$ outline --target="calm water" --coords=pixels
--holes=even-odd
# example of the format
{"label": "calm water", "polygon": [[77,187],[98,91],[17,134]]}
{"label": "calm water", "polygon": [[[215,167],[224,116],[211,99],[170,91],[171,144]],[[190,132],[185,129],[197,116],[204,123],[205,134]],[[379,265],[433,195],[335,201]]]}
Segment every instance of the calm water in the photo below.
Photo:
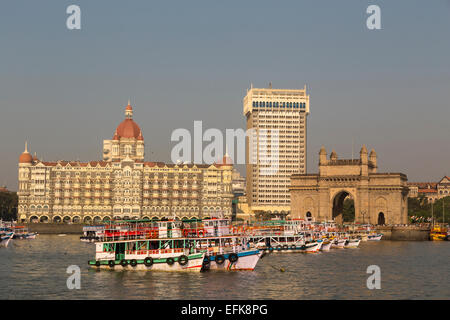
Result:
{"label": "calm water", "polygon": [[[180,273],[117,271],[95,271],[87,267],[87,261],[94,256],[94,245],[80,242],[78,236],[65,236],[41,235],[35,240],[13,240],[7,248],[0,248],[0,299],[450,299],[450,242],[363,242],[358,249],[345,249],[316,254],[274,254],[264,257],[258,264],[254,272],[214,273]],[[368,265],[378,265],[381,269],[381,290],[368,290],[366,286],[367,277],[366,270]],[[79,265],[82,272],[80,290],[69,290],[66,285],[67,275],[66,268],[70,265]],[[281,267],[285,268],[286,272],[276,271]]]}

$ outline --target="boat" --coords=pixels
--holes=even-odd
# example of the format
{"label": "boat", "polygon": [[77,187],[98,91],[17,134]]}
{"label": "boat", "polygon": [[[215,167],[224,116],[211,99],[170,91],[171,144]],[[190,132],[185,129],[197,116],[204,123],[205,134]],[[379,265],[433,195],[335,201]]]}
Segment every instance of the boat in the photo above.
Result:
{"label": "boat", "polygon": [[84,226],[83,229],[83,236],[80,237],[80,241],[85,242],[95,242],[95,241],[100,239],[100,236],[104,233],[105,227],[106,226],[101,225],[99,226]]}
{"label": "boat", "polygon": [[431,241],[441,241],[448,240],[448,229],[442,225],[440,225],[436,224],[431,230],[429,236]]}
{"label": "boat", "polygon": [[346,239],[342,239],[336,238],[332,240],[331,244],[331,248],[337,249],[341,249],[345,247]]}
{"label": "boat", "polygon": [[330,251],[332,243],[332,241],[331,241],[327,239],[328,240],[324,240],[320,249],[322,251]]}
{"label": "boat", "polygon": [[378,233],[373,233],[375,234],[370,234],[367,236],[367,240],[370,241],[380,241],[383,235],[384,234]]}
{"label": "boat", "polygon": [[203,263],[202,271],[253,271],[263,254],[263,252],[256,248],[251,248],[245,237],[233,236],[225,236],[221,237],[214,237],[198,240],[200,251],[203,247],[207,247],[206,254]]}
{"label": "boat", "polygon": [[361,241],[360,239],[348,239],[345,241],[345,245],[344,248],[357,248],[359,245]]}
{"label": "boat", "polygon": [[196,272],[214,270],[234,271],[245,270],[253,270],[262,254],[257,248],[250,248],[244,236],[232,234],[231,220],[227,219],[207,219],[203,220],[189,220],[181,221],[177,220],[161,221],[137,220],[129,220],[113,223],[105,227],[104,233],[95,241],[96,249],[95,259],[87,263],[94,268],[118,270],[148,270],[163,271]]}
{"label": "boat", "polygon": [[291,253],[295,252],[306,253],[315,253],[319,251],[322,245],[323,241],[320,239],[314,239],[310,233],[305,232],[298,235],[290,235],[290,233],[287,235],[277,233],[270,235],[271,234],[259,235],[254,235],[248,236],[248,240],[252,245],[266,253]]}
{"label": "boat", "polygon": [[30,232],[27,230],[29,229],[24,226],[13,226],[12,228],[14,231],[14,239],[35,239],[37,235],[37,233]]}
{"label": "boat", "polygon": [[13,240],[14,232],[12,231],[8,231],[4,230],[6,231],[0,231],[0,246],[7,247],[12,238]]}

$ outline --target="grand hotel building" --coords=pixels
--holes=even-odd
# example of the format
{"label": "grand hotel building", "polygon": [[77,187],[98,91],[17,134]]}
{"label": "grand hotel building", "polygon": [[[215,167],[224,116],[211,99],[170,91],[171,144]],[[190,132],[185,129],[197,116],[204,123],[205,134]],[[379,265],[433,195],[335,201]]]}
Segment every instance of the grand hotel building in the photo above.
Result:
{"label": "grand hotel building", "polygon": [[102,161],[81,162],[77,161],[58,161],[52,162],[42,161],[28,153],[27,146],[19,158],[18,218],[20,222],[51,222],[96,223],[113,219],[123,219],[202,218],[216,216],[232,217],[232,160],[225,156],[220,162],[211,165],[201,164],[171,164],[144,161],[144,139],[140,128],[134,120],[132,107],[129,103],[125,110],[125,119],[116,129],[112,140],[104,140]]}

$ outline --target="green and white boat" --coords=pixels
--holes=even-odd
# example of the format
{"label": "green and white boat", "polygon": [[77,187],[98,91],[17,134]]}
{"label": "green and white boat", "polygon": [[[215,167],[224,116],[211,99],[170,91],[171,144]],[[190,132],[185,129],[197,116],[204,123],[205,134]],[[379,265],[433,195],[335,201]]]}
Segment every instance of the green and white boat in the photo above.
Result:
{"label": "green and white boat", "polygon": [[183,238],[173,239],[167,239],[146,239],[120,240],[102,241],[96,242],[96,251],[95,260],[90,260],[89,265],[95,268],[101,268],[115,270],[147,270],[170,271],[201,272],[202,264],[205,256],[205,252],[196,252],[195,248],[195,244],[192,239]]}

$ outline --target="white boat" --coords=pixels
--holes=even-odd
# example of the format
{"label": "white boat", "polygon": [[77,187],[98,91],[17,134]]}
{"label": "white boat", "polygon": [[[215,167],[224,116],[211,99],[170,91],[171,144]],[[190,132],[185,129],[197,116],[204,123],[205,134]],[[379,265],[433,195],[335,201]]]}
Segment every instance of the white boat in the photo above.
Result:
{"label": "white boat", "polygon": [[83,236],[80,237],[80,241],[85,242],[94,242],[100,239],[104,232],[105,226],[101,225],[102,226],[84,226],[83,229]]}
{"label": "white boat", "polygon": [[250,249],[237,252],[233,252],[221,254],[213,255],[206,255],[203,262],[203,271],[209,270],[236,271],[253,271],[261,256],[262,256],[262,252],[256,249]]}
{"label": "white boat", "polygon": [[104,241],[96,242],[96,249],[95,260],[88,261],[90,266],[101,269],[120,270],[138,270],[169,271],[200,272],[202,268],[202,264],[205,256],[205,252],[196,252],[187,246],[185,239],[177,239],[177,243],[170,239],[146,239],[144,240],[124,240]]}
{"label": "white boat", "polygon": [[340,249],[344,248],[345,246],[346,239],[335,239],[332,241],[331,248]]}
{"label": "white boat", "polygon": [[96,268],[118,270],[146,270],[196,272],[212,270],[237,271],[242,270],[253,270],[262,254],[258,249],[251,249],[244,236],[230,234],[231,224],[223,219],[208,219],[203,222],[199,220],[191,221],[177,221],[173,220],[165,221],[130,221],[115,223],[105,228],[104,233],[96,243],[96,249],[95,260],[89,261],[89,265]]}
{"label": "white boat", "polygon": [[368,241],[380,241],[383,235],[384,234],[372,234],[368,235]]}
{"label": "white boat", "polygon": [[319,249],[322,251],[330,251],[331,245],[332,245],[332,241],[325,240],[322,244],[321,248]]}
{"label": "white boat", "polygon": [[268,253],[296,253],[294,252],[309,253],[318,252],[322,245],[322,240],[311,240],[307,241],[303,235],[292,236],[282,235],[254,235],[248,237],[248,240],[257,248]]}
{"label": "white boat", "polygon": [[0,246],[7,247],[9,243],[13,237],[14,236],[14,232],[5,232],[0,235]]}
{"label": "white boat", "polygon": [[357,248],[359,245],[361,241],[360,239],[347,239],[345,243],[345,248]]}

